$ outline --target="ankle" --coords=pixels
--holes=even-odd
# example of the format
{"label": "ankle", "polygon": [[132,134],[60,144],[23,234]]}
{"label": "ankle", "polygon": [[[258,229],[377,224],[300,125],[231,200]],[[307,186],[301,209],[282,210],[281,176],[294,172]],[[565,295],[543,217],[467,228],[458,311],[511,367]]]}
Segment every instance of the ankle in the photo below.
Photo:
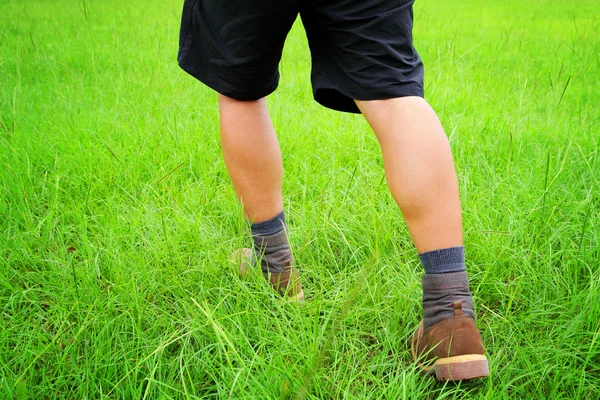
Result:
{"label": "ankle", "polygon": [[423,294],[423,305],[424,325],[425,329],[445,319],[455,317],[455,303],[461,303],[463,315],[467,317],[474,318],[473,300],[469,288],[469,283],[467,271],[460,271],[458,272],[439,274],[426,274],[422,276]]}
{"label": "ankle", "polygon": [[286,266],[292,264],[292,256],[288,240],[288,232],[283,211],[267,221],[251,225],[254,252],[261,263],[261,268],[264,273],[280,273],[284,271]]}

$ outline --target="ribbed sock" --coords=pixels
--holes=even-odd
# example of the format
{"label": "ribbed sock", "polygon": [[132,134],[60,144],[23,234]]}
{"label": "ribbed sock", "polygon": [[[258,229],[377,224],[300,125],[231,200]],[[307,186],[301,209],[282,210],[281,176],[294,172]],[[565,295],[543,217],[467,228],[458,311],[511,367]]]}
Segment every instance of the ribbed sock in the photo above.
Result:
{"label": "ribbed sock", "polygon": [[263,272],[278,273],[283,272],[286,265],[292,261],[292,256],[288,240],[288,231],[284,213],[283,211],[269,220],[251,225],[254,252],[256,257],[261,260],[261,268]]}
{"label": "ribbed sock", "polygon": [[439,274],[463,271],[466,271],[465,262],[464,247],[454,247],[432,251],[420,254],[419,257],[424,268],[426,274]]}
{"label": "ribbed sock", "polygon": [[425,329],[440,321],[454,316],[453,303],[457,301],[461,302],[464,315],[468,317],[474,318],[473,303],[469,287],[468,275],[465,268],[464,247],[452,247],[452,248],[437,250],[425,253],[419,255],[426,273],[422,276],[424,325]]}

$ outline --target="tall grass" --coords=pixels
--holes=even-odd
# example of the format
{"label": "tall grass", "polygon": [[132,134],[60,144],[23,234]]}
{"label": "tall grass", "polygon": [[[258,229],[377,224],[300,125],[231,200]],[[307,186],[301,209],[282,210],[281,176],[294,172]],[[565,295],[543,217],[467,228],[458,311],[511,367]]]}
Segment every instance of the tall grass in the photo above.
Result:
{"label": "tall grass", "polygon": [[598,398],[600,394],[600,157],[600,6],[594,1],[452,1],[417,1],[415,41],[426,63],[427,98],[438,112],[452,144],[460,180],[468,264],[480,327],[491,364],[490,379],[459,384],[439,384],[419,374],[408,353],[409,338],[420,319],[420,266],[399,212],[386,189],[378,144],[361,117],[328,111],[311,101],[309,52],[299,23],[289,36],[281,67],[282,81],[269,103],[284,155],[284,193],[292,244],[309,300],[302,308],[279,302],[261,279],[239,280],[227,258],[249,239],[220,155],[215,94],[179,70],[175,62],[181,1],[5,1],[0,4],[0,388],[0,398]]}

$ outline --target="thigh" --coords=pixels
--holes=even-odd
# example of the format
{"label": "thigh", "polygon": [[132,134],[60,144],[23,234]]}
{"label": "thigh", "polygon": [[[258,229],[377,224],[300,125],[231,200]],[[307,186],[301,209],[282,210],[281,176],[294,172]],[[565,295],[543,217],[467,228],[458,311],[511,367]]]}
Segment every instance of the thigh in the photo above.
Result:
{"label": "thigh", "polygon": [[370,100],[409,96],[423,96],[423,66],[419,55],[413,45],[412,35],[413,19],[413,0],[314,0],[309,2],[300,10],[306,30],[313,59],[312,81],[315,99],[325,106],[343,111],[359,112],[353,100]]}
{"label": "thigh", "polygon": [[298,13],[296,1],[266,0],[185,0],[181,23],[178,62],[183,69],[217,91],[227,96],[242,100],[258,99],[275,90],[279,78],[278,67],[285,39]]}

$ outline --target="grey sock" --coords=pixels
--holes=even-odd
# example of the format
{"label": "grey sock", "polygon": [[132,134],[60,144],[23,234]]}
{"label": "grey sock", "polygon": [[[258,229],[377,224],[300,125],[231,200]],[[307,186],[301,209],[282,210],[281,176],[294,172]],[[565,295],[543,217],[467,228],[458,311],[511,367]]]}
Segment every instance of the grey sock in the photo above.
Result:
{"label": "grey sock", "polygon": [[292,256],[288,240],[288,235],[284,212],[282,212],[267,221],[251,225],[254,251],[257,258],[261,260],[261,267],[263,272],[279,273],[283,271],[287,263],[291,263]]}
{"label": "grey sock", "polygon": [[259,223],[251,223],[251,231],[253,236],[256,235],[268,236],[279,232],[287,228],[286,220],[284,211],[281,212],[270,219]]}
{"label": "grey sock", "polygon": [[437,274],[454,272],[465,271],[465,262],[464,247],[460,246],[437,250],[419,254],[420,259],[426,274]]}
{"label": "grey sock", "polygon": [[453,303],[457,301],[461,302],[464,315],[468,317],[474,318],[474,314],[472,297],[469,288],[469,282],[466,270],[458,272],[438,274],[424,274],[422,277],[424,325],[425,329],[434,324],[447,318],[454,317]]}

